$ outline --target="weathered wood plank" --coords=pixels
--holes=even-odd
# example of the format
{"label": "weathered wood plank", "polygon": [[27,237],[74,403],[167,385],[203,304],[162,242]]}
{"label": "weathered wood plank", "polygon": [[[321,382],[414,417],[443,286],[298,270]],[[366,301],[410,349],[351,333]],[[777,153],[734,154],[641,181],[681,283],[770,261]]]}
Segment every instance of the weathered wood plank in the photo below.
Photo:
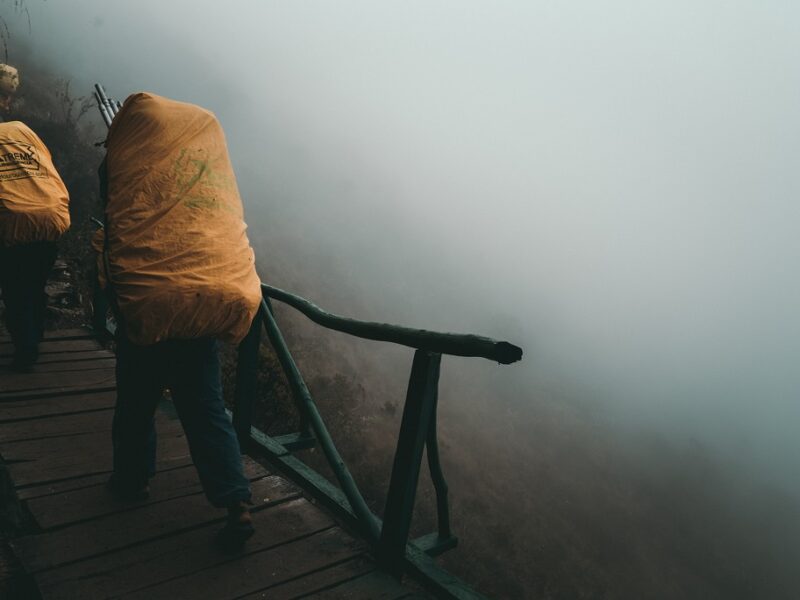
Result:
{"label": "weathered wood plank", "polygon": [[[150,483],[151,492],[148,500],[135,503],[120,503],[106,491],[104,484],[58,493],[28,501],[27,506],[38,525],[44,530],[51,528],[110,514],[125,512],[134,508],[200,492],[202,488],[196,470],[192,464],[156,476]],[[245,475],[252,481],[267,476],[267,471],[260,465],[248,457],[243,457]]]}
{"label": "weathered wood plank", "polygon": [[[20,500],[28,500],[42,497],[90,487],[101,484],[105,484],[108,479],[110,471],[75,477],[65,480],[55,481],[18,488],[16,490],[17,495]],[[173,464],[160,461],[157,465],[157,475],[166,474],[173,470],[183,468],[191,464],[190,456],[184,456]]]}
{"label": "weathered wood plank", "polygon": [[110,436],[105,432],[98,433],[80,434],[67,439],[43,440],[28,440],[3,444],[0,448],[0,452],[7,463],[27,462],[42,459],[57,461],[72,460],[76,454],[80,457],[89,456],[105,447],[110,448]]}
{"label": "weathered wood plank", "polygon": [[[32,573],[119,549],[155,538],[172,534],[220,519],[223,515],[221,511],[213,509],[202,494],[195,494],[140,507],[125,513],[125,518],[111,515],[72,525],[51,532],[18,538],[11,543],[27,572]],[[284,500],[298,495],[298,489],[278,476],[269,476],[252,483],[254,503],[266,504]]]}
{"label": "weathered wood plank", "polygon": [[64,415],[4,424],[0,424],[0,454],[5,443],[27,440],[40,439],[85,433],[89,433],[110,430],[113,416],[113,410],[109,409],[87,413],[81,413],[74,415]]}
{"label": "weathered wood plank", "polygon": [[[215,522],[199,528],[42,572],[36,578],[44,599],[79,600],[122,596],[181,576],[190,575],[231,560],[230,556],[221,555],[210,542],[221,523]],[[242,556],[257,553],[270,548],[278,547],[290,541],[330,528],[334,524],[330,518],[302,497],[284,503],[264,508],[255,507],[253,513],[256,533],[245,545]],[[213,598],[212,594],[199,594],[197,598]]]}
{"label": "weathered wood plank", "polygon": [[[89,339],[69,340],[48,340],[44,341],[39,344],[39,350],[40,354],[73,352],[96,350],[102,349],[102,345],[96,339],[90,338]],[[13,355],[14,351],[13,343],[0,343],[0,356],[8,356]]]}
{"label": "weathered wood plank", "polygon": [[[89,459],[91,454],[97,452],[103,452],[111,449],[109,433],[105,430],[86,433],[79,433],[69,436],[64,436],[51,439],[47,438],[5,442],[0,444],[0,453],[8,463],[24,462],[42,459],[58,464],[74,461],[76,457]],[[179,421],[170,419],[166,416],[159,416],[156,422],[159,438],[183,438],[183,433]],[[69,415],[63,418],[72,417]]]}
{"label": "weathered wood plank", "polygon": [[[46,465],[41,462],[10,465],[8,469],[14,482],[17,487],[38,485],[98,474],[110,474],[112,469],[112,460],[109,441],[109,450],[84,466],[69,461],[58,465]],[[187,447],[184,454],[159,452],[156,462],[156,470],[165,470],[193,463]],[[163,449],[165,445],[160,445],[159,450]]]}
{"label": "weathered wood plank", "polygon": [[83,394],[75,394],[43,398],[4,402],[0,403],[0,423],[49,416],[71,414],[113,408],[116,401],[116,392],[95,392]]}
{"label": "weathered wood plank", "polygon": [[[9,444],[3,448],[3,455],[9,463],[7,467],[11,477],[17,487],[39,484],[100,473],[110,473],[112,460],[111,438],[108,431],[98,434],[82,434],[66,437],[27,441]],[[157,447],[157,470],[191,463],[188,445],[178,423],[173,431],[160,431]],[[48,451],[48,445],[52,447],[52,451]]]}
{"label": "weathered wood plank", "polygon": [[354,578],[374,571],[376,567],[374,561],[366,556],[362,555],[355,558],[315,572],[308,574],[301,578],[297,579],[244,596],[239,600],[291,600],[321,591]]}
{"label": "weathered wood plank", "polygon": [[43,390],[31,390],[11,392],[7,394],[0,392],[0,403],[27,400],[48,399],[55,396],[60,396],[99,392],[107,392],[117,390],[113,380],[110,385],[96,385],[89,387],[80,386],[70,387],[56,387]]}
{"label": "weathered wood plank", "polygon": [[83,327],[81,328],[76,328],[56,330],[46,331],[44,332],[43,336],[45,340],[84,337],[95,337],[93,331],[87,327]]}
{"label": "weathered wood plank", "polygon": [[372,600],[395,600],[410,596],[413,592],[401,585],[389,575],[380,571],[374,571],[323,591],[313,594],[308,597],[323,600],[360,600],[368,598]]}
{"label": "weathered wood plank", "polygon": [[32,498],[38,498],[71,490],[75,490],[99,484],[104,483],[108,480],[108,473],[94,473],[96,474],[77,477],[63,481],[52,482],[29,486],[30,487],[17,488],[17,497],[21,500],[29,500]]}
{"label": "weathered wood plank", "polygon": [[[89,487],[106,482],[110,476],[107,472],[76,477],[67,480],[52,482],[20,488],[16,489],[17,497],[21,500],[27,500],[78,489]],[[177,468],[183,468],[183,464],[181,466]]]}
{"label": "weathered wood plank", "polygon": [[[90,433],[97,433],[111,430],[114,410],[110,409],[67,415],[57,415],[44,418],[0,424],[0,455],[7,443]],[[157,431],[169,432],[178,430],[175,425],[178,421],[162,411],[157,411],[155,419]]]}
{"label": "weathered wood plank", "polygon": [[[45,370],[43,365],[49,365],[54,363],[65,362],[92,361],[96,359],[113,358],[114,354],[107,350],[90,350],[86,351],[66,352],[57,352],[40,355],[35,366],[38,370]],[[8,366],[12,361],[13,356],[0,356],[0,367]]]}
{"label": "weathered wood plank", "polygon": [[23,393],[34,393],[39,394],[48,392],[54,389],[75,389],[88,390],[96,388],[114,388],[116,384],[115,372],[114,368],[107,368],[85,371],[78,371],[38,373],[34,372],[28,373],[11,373],[3,375],[1,398],[11,397]]}
{"label": "weathered wood plank", "polygon": [[83,327],[79,328],[75,328],[45,331],[42,337],[46,340],[60,339],[80,337],[95,337],[91,329],[87,327]]}
{"label": "weathered wood plank", "polygon": [[[75,328],[73,329],[69,329],[45,331],[43,335],[44,340],[70,339],[95,337],[89,328]],[[0,343],[10,343],[12,338],[8,335],[0,335]]]}
{"label": "weathered wood plank", "polygon": [[220,564],[186,576],[171,580],[159,585],[142,589],[125,597],[131,600],[139,599],[146,600],[184,598],[213,598],[217,600],[231,599],[279,584],[333,564],[352,558],[364,552],[365,545],[337,527],[255,554],[246,555],[235,561]]}
{"label": "weathered wood plank", "polygon": [[[94,351],[99,355],[91,360],[76,360],[68,361],[35,363],[32,367],[31,374],[46,375],[53,373],[96,370],[101,369],[114,369],[116,362],[114,356],[101,351]],[[0,361],[0,367],[5,363],[10,363],[10,359],[7,358]]]}

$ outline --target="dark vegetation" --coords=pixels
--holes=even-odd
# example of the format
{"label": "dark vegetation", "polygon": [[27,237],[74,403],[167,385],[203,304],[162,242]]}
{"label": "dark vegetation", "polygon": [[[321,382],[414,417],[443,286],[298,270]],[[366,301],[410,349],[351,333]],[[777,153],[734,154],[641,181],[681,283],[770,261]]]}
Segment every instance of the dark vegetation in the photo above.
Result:
{"label": "dark vegetation", "polygon": [[[442,558],[443,565],[493,598],[655,598],[676,599],[793,598],[800,587],[800,512],[796,500],[771,489],[742,482],[735,471],[713,459],[699,444],[685,448],[657,435],[614,428],[547,391],[513,390],[524,409],[498,408],[496,396],[504,384],[498,374],[477,382],[467,371],[474,365],[466,359],[447,359],[443,366],[440,407],[441,452],[451,491],[453,525],[462,545]],[[287,309],[278,307],[279,323],[338,446],[375,512],[382,512],[411,357],[410,351],[357,341],[315,327]],[[73,226],[61,242],[61,255],[74,279],[76,294],[69,309],[50,311],[51,326],[87,323],[93,263],[89,241],[93,229],[88,217],[100,215],[95,174],[102,152],[93,145],[104,137],[98,115],[85,116],[86,102],[70,93],[69,83],[22,63],[20,96],[9,117],[24,120],[44,138],[70,191]],[[275,356],[263,345],[256,424],[271,434],[295,431],[298,419]],[[424,468],[415,524],[417,534],[435,529],[433,494]],[[280,238],[264,240],[249,230],[260,257],[280,256]],[[262,277],[291,289],[292,275],[265,261]],[[232,392],[234,352],[228,349],[225,365],[226,394]],[[304,451],[303,458],[324,473],[327,469],[318,451]],[[350,314],[359,317],[359,307],[354,305]]]}

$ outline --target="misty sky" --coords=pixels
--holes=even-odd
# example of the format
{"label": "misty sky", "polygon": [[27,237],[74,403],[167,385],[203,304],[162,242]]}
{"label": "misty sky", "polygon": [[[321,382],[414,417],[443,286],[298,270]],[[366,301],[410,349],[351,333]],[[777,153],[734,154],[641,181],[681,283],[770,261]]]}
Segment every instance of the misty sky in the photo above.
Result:
{"label": "misty sky", "polygon": [[[29,40],[35,58],[72,77],[74,89],[86,90],[98,79],[118,98],[143,89],[210,107],[223,120],[242,189],[252,237],[290,230],[299,244],[281,256],[259,256],[264,273],[273,259],[296,269],[298,292],[316,289],[292,253],[329,266],[364,307],[364,317],[507,338],[526,347],[525,362],[507,373],[521,383],[541,378],[583,390],[617,418],[652,425],[739,452],[735,460],[800,469],[800,449],[794,433],[800,423],[800,285],[797,278],[800,175],[800,5],[788,2],[433,2],[187,1],[31,0],[32,34],[18,20],[15,36]],[[314,298],[330,309],[350,314],[347,296]]]}

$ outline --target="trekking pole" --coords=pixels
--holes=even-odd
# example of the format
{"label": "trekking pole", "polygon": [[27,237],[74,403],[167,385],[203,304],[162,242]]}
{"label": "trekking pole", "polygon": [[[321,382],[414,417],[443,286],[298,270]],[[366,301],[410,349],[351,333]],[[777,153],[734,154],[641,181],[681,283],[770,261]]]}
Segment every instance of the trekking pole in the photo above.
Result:
{"label": "trekking pole", "polygon": [[98,109],[99,109],[102,117],[107,127],[110,127],[112,119],[105,105],[103,104],[101,99],[97,92],[93,92],[98,105]]}
{"label": "trekking pole", "polygon": [[101,84],[97,83],[95,87],[94,95],[103,119],[108,128],[110,127],[113,119],[120,110],[122,105],[117,101],[113,101],[107,94],[104,88]]}

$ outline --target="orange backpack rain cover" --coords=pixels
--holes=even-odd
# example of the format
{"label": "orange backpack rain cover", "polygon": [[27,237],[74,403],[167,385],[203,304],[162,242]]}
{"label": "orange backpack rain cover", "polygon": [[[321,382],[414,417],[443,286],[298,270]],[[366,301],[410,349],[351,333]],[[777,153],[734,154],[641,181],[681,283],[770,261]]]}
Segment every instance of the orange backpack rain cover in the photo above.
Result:
{"label": "orange backpack rain cover", "polygon": [[40,241],[55,241],[70,227],[68,192],[53,164],[49,150],[38,136],[26,125],[18,121],[0,123],[0,245],[8,246]]}
{"label": "orange backpack rain cover", "polygon": [[246,335],[261,301],[260,281],[255,270],[254,253],[247,238],[243,209],[222,128],[213,113],[199,107],[146,93],[130,95],[112,123],[107,140],[108,195],[106,213],[108,266],[113,290],[129,338],[136,344],[146,345],[169,339],[190,339],[211,336],[236,344]]}

